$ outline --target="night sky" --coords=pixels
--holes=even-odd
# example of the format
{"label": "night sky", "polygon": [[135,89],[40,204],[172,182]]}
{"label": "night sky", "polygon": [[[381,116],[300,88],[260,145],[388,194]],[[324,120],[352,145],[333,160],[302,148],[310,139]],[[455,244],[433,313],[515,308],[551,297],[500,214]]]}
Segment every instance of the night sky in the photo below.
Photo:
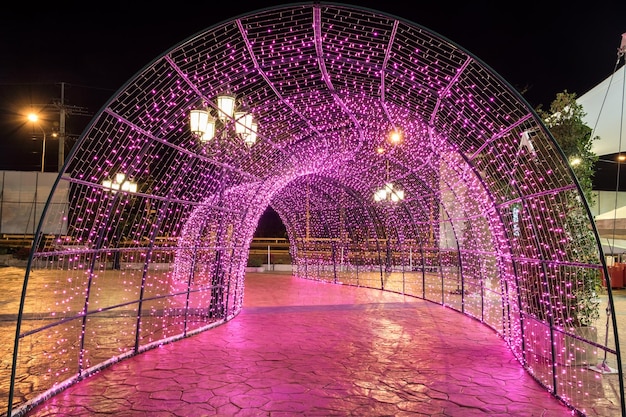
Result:
{"label": "night sky", "polygon": [[[0,21],[0,170],[39,171],[41,160],[41,131],[23,120],[29,108],[54,108],[53,103],[60,100],[63,89],[64,101],[75,112],[67,118],[68,144],[78,138],[87,124],[111,96],[145,66],[175,45],[215,24],[255,10],[291,2],[259,1],[239,7],[233,2],[174,2],[167,4],[152,2],[79,2],[57,1],[48,5],[16,4],[13,11],[3,10]],[[531,106],[547,108],[558,92],[566,90],[581,96],[614,72],[622,33],[626,32],[626,2],[527,2],[513,3],[490,1],[459,2],[443,1],[419,3],[383,1],[345,1],[345,3],[382,11],[408,20],[432,30],[468,51],[497,72],[524,96]],[[56,169],[56,141],[48,139],[46,165],[49,172]],[[51,112],[47,117],[50,128],[54,128],[58,122],[58,113]]]}

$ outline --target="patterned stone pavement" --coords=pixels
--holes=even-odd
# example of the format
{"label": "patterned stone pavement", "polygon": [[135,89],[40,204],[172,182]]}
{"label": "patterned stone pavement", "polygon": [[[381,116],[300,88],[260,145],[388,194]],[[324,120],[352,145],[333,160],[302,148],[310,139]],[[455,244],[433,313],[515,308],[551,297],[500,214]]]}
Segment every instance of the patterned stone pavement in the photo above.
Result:
{"label": "patterned stone pavement", "polygon": [[26,414],[30,417],[57,416],[185,416],[272,416],[449,416],[460,417],[483,416],[525,416],[548,417],[571,416],[572,412],[546,391],[522,368],[496,333],[475,320],[441,306],[421,300],[381,291],[302,280],[285,274],[253,273],[247,276],[244,309],[235,319],[216,328],[121,361],[59,393]]}

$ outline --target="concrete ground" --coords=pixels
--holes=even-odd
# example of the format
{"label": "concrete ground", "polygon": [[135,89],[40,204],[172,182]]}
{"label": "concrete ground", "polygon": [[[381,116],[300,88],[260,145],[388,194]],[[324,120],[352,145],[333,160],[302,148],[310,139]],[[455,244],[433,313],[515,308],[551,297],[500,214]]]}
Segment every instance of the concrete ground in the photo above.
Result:
{"label": "concrete ground", "polygon": [[[249,273],[246,278],[244,310],[231,321],[216,328],[121,361],[68,388],[27,413],[28,417],[57,416],[235,416],[239,417],[262,416],[449,416],[460,417],[483,416],[571,416],[573,412],[553,397],[526,372],[495,332],[475,320],[436,304],[398,294],[298,279],[284,273]],[[626,307],[623,302],[618,320],[625,321]],[[626,294],[619,293],[620,303],[626,299]]]}

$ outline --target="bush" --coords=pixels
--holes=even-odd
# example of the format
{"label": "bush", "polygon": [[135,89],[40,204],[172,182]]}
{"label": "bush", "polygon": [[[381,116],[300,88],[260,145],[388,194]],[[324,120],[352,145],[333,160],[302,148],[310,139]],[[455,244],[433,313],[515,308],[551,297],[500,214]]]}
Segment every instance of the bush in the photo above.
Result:
{"label": "bush", "polygon": [[263,265],[264,261],[263,257],[261,257],[252,255],[248,257],[247,266],[250,267],[260,267]]}
{"label": "bush", "polygon": [[270,256],[272,264],[291,264],[292,262],[291,257],[288,253],[284,255],[272,255]]}
{"label": "bush", "polygon": [[30,257],[31,247],[19,247],[13,254],[14,257],[21,260],[26,260]]}

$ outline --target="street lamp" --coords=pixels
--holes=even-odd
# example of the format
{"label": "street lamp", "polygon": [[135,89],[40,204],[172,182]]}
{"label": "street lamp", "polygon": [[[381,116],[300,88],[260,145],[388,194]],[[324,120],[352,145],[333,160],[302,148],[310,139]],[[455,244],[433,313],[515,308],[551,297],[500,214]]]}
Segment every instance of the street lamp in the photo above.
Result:
{"label": "street lamp", "polygon": [[30,113],[27,117],[29,121],[30,121],[40,128],[42,132],[43,136],[42,154],[41,161],[41,172],[44,172],[45,159],[46,137],[46,133],[43,127],[39,124],[38,123],[39,119],[38,115],[34,113]]}
{"label": "street lamp", "polygon": [[193,134],[199,138],[201,142],[207,142],[213,139],[218,129],[222,128],[222,137],[226,137],[228,128],[233,126],[235,136],[244,141],[247,146],[251,147],[257,141],[257,130],[258,126],[254,119],[252,114],[244,108],[235,108],[236,101],[235,97],[227,93],[217,96],[217,117],[213,116],[209,108],[205,105],[198,109],[192,109],[189,116],[190,128]]}
{"label": "street lamp", "polygon": [[114,194],[118,191],[134,193],[138,192],[137,191],[137,183],[126,179],[126,175],[123,173],[118,173],[111,179],[103,180],[102,184],[104,188]]}
{"label": "street lamp", "polygon": [[374,200],[377,202],[381,202],[386,201],[395,203],[404,200],[404,192],[402,189],[398,189],[393,183],[389,182],[381,188],[376,191],[374,195]]}

